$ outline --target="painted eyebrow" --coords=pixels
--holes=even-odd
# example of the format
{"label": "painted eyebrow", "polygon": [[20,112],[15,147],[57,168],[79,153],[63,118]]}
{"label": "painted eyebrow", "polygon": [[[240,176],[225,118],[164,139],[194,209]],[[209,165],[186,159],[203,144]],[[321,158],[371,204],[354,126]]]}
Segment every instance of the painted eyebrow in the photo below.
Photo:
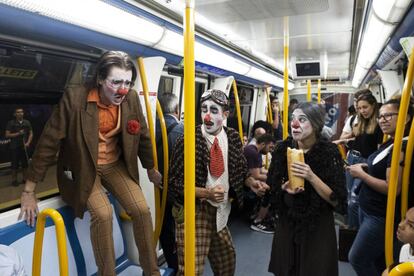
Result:
{"label": "painted eyebrow", "polygon": [[210,110],[218,111],[218,108],[216,106],[212,106],[211,105]]}

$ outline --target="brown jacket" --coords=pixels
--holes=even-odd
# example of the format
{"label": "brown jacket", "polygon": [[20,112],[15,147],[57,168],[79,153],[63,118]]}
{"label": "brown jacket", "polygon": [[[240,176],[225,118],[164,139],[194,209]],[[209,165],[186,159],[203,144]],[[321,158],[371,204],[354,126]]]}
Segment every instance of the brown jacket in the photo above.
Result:
{"label": "brown jacket", "polygon": [[[98,108],[95,102],[87,102],[88,91],[83,87],[69,88],[63,95],[44,128],[43,132],[36,147],[28,173],[28,179],[38,182],[43,180],[48,167],[53,164],[58,153],[57,172],[57,177],[60,193],[64,201],[74,208],[76,216],[82,217],[86,207],[86,202],[89,197],[97,173],[98,141]],[[121,105],[121,136],[119,140],[122,152],[121,156],[131,177],[138,183],[139,182],[137,154],[139,156],[144,168],[153,168],[152,149],[148,129],[136,91],[130,91]],[[127,123],[131,120],[136,120],[142,125],[138,134],[130,134],[127,129]],[[68,173],[63,171],[70,171],[73,177],[68,177]]]}

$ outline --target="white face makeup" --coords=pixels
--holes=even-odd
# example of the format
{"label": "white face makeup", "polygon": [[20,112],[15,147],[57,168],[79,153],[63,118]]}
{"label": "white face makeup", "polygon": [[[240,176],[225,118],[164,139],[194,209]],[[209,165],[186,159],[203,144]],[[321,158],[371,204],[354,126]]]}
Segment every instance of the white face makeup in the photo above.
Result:
{"label": "white face makeup", "polygon": [[313,128],[309,120],[306,115],[305,115],[301,109],[295,109],[293,113],[292,112],[291,128],[292,136],[294,140],[299,141],[303,141],[307,138],[311,136],[313,133]]}
{"label": "white face makeup", "polygon": [[112,67],[109,72],[107,78],[104,80],[100,80],[99,82],[101,86],[99,91],[101,98],[102,102],[107,105],[120,105],[124,99],[126,94],[128,93],[129,89],[132,85],[131,81],[132,77],[132,71],[123,69],[118,67]]}
{"label": "white face makeup", "polygon": [[223,122],[227,117],[227,112],[223,112],[223,107],[211,100],[207,100],[202,103],[201,108],[201,118],[205,127],[205,131],[210,134],[212,135],[216,135],[220,132],[222,128]]}

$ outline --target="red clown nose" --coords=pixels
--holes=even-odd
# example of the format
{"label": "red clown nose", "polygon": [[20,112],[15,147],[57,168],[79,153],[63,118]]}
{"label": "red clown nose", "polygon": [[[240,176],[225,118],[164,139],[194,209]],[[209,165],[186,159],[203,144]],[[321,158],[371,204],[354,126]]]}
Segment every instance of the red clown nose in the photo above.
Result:
{"label": "red clown nose", "polygon": [[125,88],[121,88],[117,90],[117,93],[123,96],[127,94],[129,91],[130,90]]}
{"label": "red clown nose", "polygon": [[205,122],[210,122],[211,120],[211,118],[209,114],[206,114],[204,118],[204,122],[207,123]]}

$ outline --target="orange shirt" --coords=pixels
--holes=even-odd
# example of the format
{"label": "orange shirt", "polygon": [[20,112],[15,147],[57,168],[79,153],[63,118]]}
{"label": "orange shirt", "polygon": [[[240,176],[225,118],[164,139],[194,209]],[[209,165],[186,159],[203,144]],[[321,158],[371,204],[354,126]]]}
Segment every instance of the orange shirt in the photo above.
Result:
{"label": "orange shirt", "polygon": [[114,162],[118,160],[121,154],[121,150],[118,144],[118,135],[121,131],[120,124],[121,119],[120,112],[120,106],[115,106],[113,105],[107,106],[101,103],[97,89],[92,89],[88,95],[88,102],[96,102],[98,107],[99,113],[99,134],[98,157],[98,165],[105,164],[109,164]]}

